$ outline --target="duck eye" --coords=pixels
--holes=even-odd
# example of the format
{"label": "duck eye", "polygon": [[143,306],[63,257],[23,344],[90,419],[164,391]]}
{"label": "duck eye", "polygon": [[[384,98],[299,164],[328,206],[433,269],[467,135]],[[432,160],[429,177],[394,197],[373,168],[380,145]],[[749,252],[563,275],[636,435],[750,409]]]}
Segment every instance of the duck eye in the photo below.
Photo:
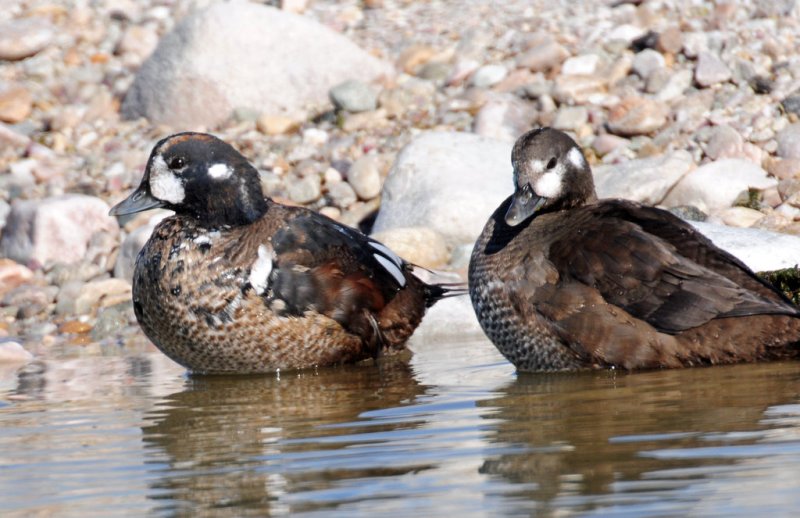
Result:
{"label": "duck eye", "polygon": [[549,170],[555,168],[557,162],[555,156],[548,161],[546,168]]}
{"label": "duck eye", "polygon": [[168,167],[171,169],[175,170],[183,168],[185,165],[185,160],[183,157],[177,156],[172,158],[171,158],[168,163]]}

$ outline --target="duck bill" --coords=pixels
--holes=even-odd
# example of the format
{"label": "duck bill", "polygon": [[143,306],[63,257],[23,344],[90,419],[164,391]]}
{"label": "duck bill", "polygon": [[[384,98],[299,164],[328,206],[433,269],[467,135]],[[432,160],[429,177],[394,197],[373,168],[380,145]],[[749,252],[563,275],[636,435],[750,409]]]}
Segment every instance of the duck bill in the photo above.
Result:
{"label": "duck bill", "polygon": [[525,221],[539,210],[546,202],[547,198],[536,195],[528,183],[522,188],[517,190],[513,196],[510,205],[505,214],[505,220],[506,224],[513,227]]}
{"label": "duck bill", "polygon": [[113,216],[119,216],[132,214],[156,208],[166,207],[164,202],[153,197],[145,186],[140,185],[131,195],[110,209],[109,214]]}

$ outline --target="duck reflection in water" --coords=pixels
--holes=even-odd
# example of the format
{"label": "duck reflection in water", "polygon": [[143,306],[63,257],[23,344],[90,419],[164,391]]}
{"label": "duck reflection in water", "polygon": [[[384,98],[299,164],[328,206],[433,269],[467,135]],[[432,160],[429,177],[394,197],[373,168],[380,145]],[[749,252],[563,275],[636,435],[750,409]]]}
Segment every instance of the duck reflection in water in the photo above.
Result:
{"label": "duck reflection in water", "polygon": [[[163,508],[172,512],[196,512],[224,507],[235,508],[237,513],[255,510],[259,515],[300,510],[285,503],[280,497],[299,491],[323,490],[344,479],[401,475],[427,466],[331,470],[320,467],[289,472],[283,464],[283,456],[315,452],[321,456],[320,448],[347,448],[349,444],[338,442],[331,446],[321,443],[325,436],[337,436],[347,433],[343,428],[325,426],[358,421],[362,412],[410,404],[426,390],[413,379],[407,362],[395,357],[382,359],[377,366],[360,364],[316,371],[301,371],[274,377],[194,377],[187,379],[185,390],[169,396],[147,416],[154,424],[143,427],[143,435],[148,451],[147,456],[152,463],[166,463],[168,467],[156,469],[160,477],[152,486],[154,498],[164,499]],[[372,426],[369,431],[388,430],[410,425],[406,422]]]}
{"label": "duck reflection in water", "polygon": [[[481,473],[501,476],[525,489],[519,505],[535,505],[536,510],[546,513],[582,502],[585,510],[598,507],[599,496],[624,492],[624,482],[632,482],[631,489],[649,473],[659,470],[732,465],[736,458],[723,456],[665,460],[647,453],[665,448],[726,447],[732,443],[721,438],[726,434],[741,432],[755,435],[757,440],[768,427],[764,422],[765,411],[774,405],[792,404],[800,400],[800,374],[793,362],[769,364],[729,366],[716,369],[655,371],[635,374],[618,374],[612,371],[565,374],[524,374],[501,390],[499,398],[478,402],[479,407],[496,407],[490,415],[496,420],[490,442],[526,446],[526,453],[506,455],[484,462]],[[685,474],[659,488],[651,476],[648,491],[664,491],[680,489],[673,484],[683,482],[687,485],[699,481]],[[666,492],[659,497],[666,503],[669,499]],[[741,438],[734,445],[742,445]]]}

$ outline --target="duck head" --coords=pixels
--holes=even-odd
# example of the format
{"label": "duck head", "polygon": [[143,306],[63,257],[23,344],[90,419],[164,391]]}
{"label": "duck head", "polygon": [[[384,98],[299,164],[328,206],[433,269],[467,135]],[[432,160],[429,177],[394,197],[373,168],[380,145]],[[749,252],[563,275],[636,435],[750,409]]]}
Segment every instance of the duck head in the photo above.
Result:
{"label": "duck head", "polygon": [[549,128],[538,128],[523,134],[516,142],[512,152],[512,160],[515,190],[511,203],[505,215],[505,221],[510,226],[515,226],[525,221],[536,213],[563,210],[583,205],[596,199],[595,190],[591,170],[581,150],[574,140],[563,132]]}
{"label": "duck head", "polygon": [[110,214],[116,216],[135,213],[155,208],[165,208],[195,219],[203,226],[209,227],[246,225],[258,219],[267,211],[268,203],[262,192],[259,173],[245,158],[230,145],[211,135],[199,133],[180,133],[168,137],[157,143],[151,153],[140,185],[130,196],[112,208]]}

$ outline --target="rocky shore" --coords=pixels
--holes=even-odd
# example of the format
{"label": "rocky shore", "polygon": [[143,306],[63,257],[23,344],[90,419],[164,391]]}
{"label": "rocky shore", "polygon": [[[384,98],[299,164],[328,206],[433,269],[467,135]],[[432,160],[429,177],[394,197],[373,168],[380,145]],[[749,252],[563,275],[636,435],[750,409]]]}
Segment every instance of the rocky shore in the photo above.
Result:
{"label": "rocky shore", "polygon": [[[800,7],[793,1],[662,0],[581,2],[536,0],[493,3],[483,1],[317,0],[272,2],[32,0],[12,3],[0,13],[0,360],[48,355],[56,350],[78,355],[141,340],[130,305],[130,278],[136,254],[163,212],[116,221],[107,210],[138,184],[151,147],[159,138],[180,130],[210,131],[239,148],[260,170],[265,193],[281,201],[309,206],[345,223],[362,227],[417,265],[463,274],[472,244],[489,214],[511,191],[510,149],[515,137],[534,126],[547,125],[570,132],[580,142],[594,168],[599,195],[633,199],[670,208],[702,225],[710,237],[759,270],[793,267],[800,255],[800,59],[795,51],[800,40]],[[419,334],[427,337],[451,328],[479,332],[466,298],[435,307]]]}

